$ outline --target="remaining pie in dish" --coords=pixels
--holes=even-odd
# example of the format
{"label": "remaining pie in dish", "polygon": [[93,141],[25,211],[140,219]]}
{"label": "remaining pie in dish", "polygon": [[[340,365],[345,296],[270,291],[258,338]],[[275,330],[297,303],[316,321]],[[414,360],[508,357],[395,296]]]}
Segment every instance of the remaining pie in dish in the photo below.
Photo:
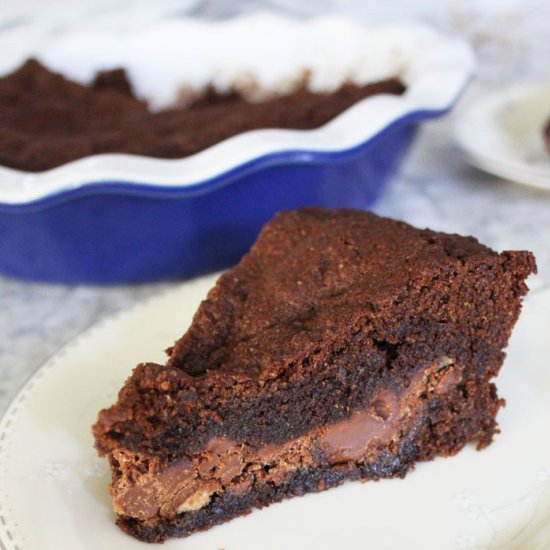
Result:
{"label": "remaining pie in dish", "polygon": [[361,211],[312,208],[278,214],[262,231],[257,241],[239,264],[222,275],[196,313],[190,328],[170,350],[167,365],[140,363],[123,386],[114,405],[101,411],[93,428],[98,452],[109,459],[113,476],[110,491],[121,528],[145,541],[159,541],[201,530],[288,497],[327,489],[353,479],[372,480],[405,475],[417,462],[454,454],[471,441],[480,449],[490,444],[497,429],[496,414],[503,403],[492,381],[500,369],[511,330],[519,314],[527,276],[537,270],[531,252],[510,251],[498,254],[471,238],[417,229],[404,223]]}
{"label": "remaining pie in dish", "polygon": [[211,89],[205,91],[189,105],[170,108],[159,112],[152,112],[146,103],[136,98],[122,69],[98,73],[92,85],[86,86],[67,80],[61,75],[52,72],[35,60],[30,60],[11,74],[0,78],[0,164],[26,171],[40,171],[55,167],[76,159],[101,153],[124,153],[162,158],[182,158],[198,152],[227,138],[249,130],[264,128],[312,129],[321,126],[360,100],[376,94],[402,94],[406,87],[396,78],[360,86],[348,82],[332,93],[313,93],[302,87],[289,94],[270,98],[260,102],[249,102],[237,93],[221,94]]}

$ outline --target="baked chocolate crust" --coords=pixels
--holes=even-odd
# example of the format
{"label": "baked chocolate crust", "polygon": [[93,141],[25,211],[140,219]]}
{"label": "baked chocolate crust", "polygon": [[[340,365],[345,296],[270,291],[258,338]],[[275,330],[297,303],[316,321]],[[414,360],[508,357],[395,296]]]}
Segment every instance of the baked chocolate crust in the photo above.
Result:
{"label": "baked chocolate crust", "polygon": [[374,94],[402,94],[406,88],[398,79],[391,79],[362,86],[346,83],[337,91],[325,94],[312,93],[302,88],[288,95],[267,99],[260,103],[250,103],[237,93],[223,95],[209,89],[190,105],[154,112],[134,96],[123,69],[99,72],[91,86],[83,86],[50,71],[35,60],[29,60],[15,72],[0,78],[0,164],[29,172],[45,170],[85,156],[103,153],[124,153],[162,158],[180,158],[196,153],[229,137],[252,129],[269,128],[311,129],[321,126],[358,101]]}
{"label": "baked chocolate crust", "polygon": [[239,516],[251,513],[254,508],[261,508],[288,498],[337,487],[346,481],[363,480],[375,481],[386,478],[404,478],[417,462],[430,460],[437,456],[449,456],[455,454],[484,431],[495,429],[494,418],[503,401],[497,398],[495,389],[493,385],[478,389],[466,398],[459,389],[444,398],[426,400],[425,406],[427,413],[420,426],[406,434],[397,446],[380,449],[372,461],[352,461],[333,466],[324,465],[293,470],[279,483],[256,483],[246,492],[225,491],[214,495],[207,506],[169,518],[159,518],[155,521],[140,521],[128,516],[120,515],[117,520],[119,527],[129,534],[145,542],[162,542],[169,538],[187,536],[195,532],[205,530]]}
{"label": "baked chocolate crust", "polygon": [[[496,430],[496,413],[502,404],[491,381],[501,366],[505,347],[527,291],[524,279],[537,268],[530,252],[494,252],[470,238],[416,229],[406,224],[361,211],[312,208],[278,214],[264,229],[253,247],[237,266],[222,275],[198,310],[187,333],[169,351],[168,365],[142,364],[137,367],[120,392],[118,402],[100,413],[94,429],[98,451],[110,457],[114,478],[111,489],[122,527],[145,540],[159,540],[205,528],[249,509],[306,490],[321,490],[345,479],[381,477],[379,464],[391,461],[384,476],[402,475],[417,461],[455,453],[470,440],[481,448],[490,443]],[[375,426],[364,438],[360,453],[350,453],[341,437],[330,439],[345,450],[326,448],[327,430],[345,427],[366,410],[365,425]],[[169,492],[150,481],[164,479],[167,471],[179,476]],[[294,441],[302,441],[294,454],[269,451]],[[223,452],[209,451],[214,441],[230,442]],[[224,476],[221,464],[232,456],[231,476]],[[132,506],[127,495],[137,494],[147,505]],[[212,461],[212,470],[201,472],[201,461]],[[385,431],[389,417],[399,420]],[[139,482],[131,473],[140,468]],[[392,413],[392,400],[399,404]]]}

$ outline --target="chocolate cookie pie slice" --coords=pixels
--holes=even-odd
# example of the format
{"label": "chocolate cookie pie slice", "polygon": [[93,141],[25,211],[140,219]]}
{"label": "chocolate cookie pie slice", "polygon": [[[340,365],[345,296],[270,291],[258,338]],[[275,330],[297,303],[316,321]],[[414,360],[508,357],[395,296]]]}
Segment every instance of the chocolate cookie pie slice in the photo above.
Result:
{"label": "chocolate cookie pie slice", "polygon": [[527,291],[524,279],[536,270],[533,254],[523,251],[496,253],[471,238],[416,229],[407,224],[360,211],[313,208],[281,213],[265,226],[254,246],[238,265],[223,274],[196,312],[192,325],[170,350],[167,365],[140,363],[126,382],[113,406],[101,411],[93,428],[98,452],[109,459],[113,476],[110,491],[120,527],[135,537],[153,542],[187,535],[283,499],[333,487],[346,480],[402,477],[418,462],[454,454],[471,441],[480,449],[490,444],[497,429],[496,414],[503,403],[492,381],[502,365],[505,347]]}

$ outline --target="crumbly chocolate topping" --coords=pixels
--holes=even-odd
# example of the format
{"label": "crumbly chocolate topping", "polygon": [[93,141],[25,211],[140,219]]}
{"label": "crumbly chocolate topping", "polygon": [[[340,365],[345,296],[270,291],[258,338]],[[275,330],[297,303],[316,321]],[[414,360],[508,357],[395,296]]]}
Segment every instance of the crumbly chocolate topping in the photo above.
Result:
{"label": "crumbly chocolate topping", "polygon": [[29,60],[16,71],[0,79],[0,164],[26,171],[39,171],[48,169],[82,157],[102,153],[125,153],[163,158],[181,158],[198,152],[229,137],[252,129],[269,128],[311,129],[322,125],[361,99],[379,93],[402,94],[406,88],[398,79],[392,79],[362,86],[347,83],[335,92],[323,94],[309,92],[303,87],[287,95],[270,98],[260,103],[251,103],[237,93],[221,94],[209,89],[188,106],[170,108],[160,112],[151,112],[145,102],[136,99],[123,69],[99,72],[91,86],[83,86],[50,71],[35,60]]}
{"label": "crumbly chocolate topping", "polygon": [[550,116],[545,123],[543,129],[542,135],[545,147],[549,154],[550,154]]}

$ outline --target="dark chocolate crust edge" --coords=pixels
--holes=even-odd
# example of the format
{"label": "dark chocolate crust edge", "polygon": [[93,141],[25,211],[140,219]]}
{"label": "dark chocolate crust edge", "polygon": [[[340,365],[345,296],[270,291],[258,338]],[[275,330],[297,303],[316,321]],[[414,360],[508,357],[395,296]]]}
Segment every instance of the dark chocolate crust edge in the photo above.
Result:
{"label": "dark chocolate crust edge", "polygon": [[173,537],[185,537],[197,531],[202,531],[240,516],[248,514],[255,508],[262,508],[294,496],[300,496],[332,488],[353,480],[379,480],[385,478],[404,477],[414,466],[416,462],[432,460],[435,456],[450,456],[456,454],[469,442],[477,442],[478,450],[490,443],[494,433],[498,431],[495,418],[499,408],[504,405],[504,400],[498,398],[495,385],[488,381],[473,388],[467,395],[463,386],[456,387],[448,397],[435,397],[426,401],[422,422],[415,428],[404,434],[398,445],[383,448],[372,462],[351,462],[330,466],[303,468],[290,473],[287,479],[281,484],[265,483],[253,486],[249,492],[240,495],[227,491],[214,497],[205,508],[181,514],[172,519],[164,518],[152,524],[121,515],[117,520],[118,526],[129,534],[145,542],[158,543]]}

